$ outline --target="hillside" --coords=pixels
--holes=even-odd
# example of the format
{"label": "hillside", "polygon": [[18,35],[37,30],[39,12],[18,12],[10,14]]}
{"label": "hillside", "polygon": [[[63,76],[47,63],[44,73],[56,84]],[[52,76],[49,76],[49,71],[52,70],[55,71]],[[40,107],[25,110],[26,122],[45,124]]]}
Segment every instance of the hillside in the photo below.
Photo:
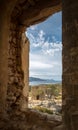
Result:
{"label": "hillside", "polygon": [[34,80],[34,82],[39,81],[50,82],[57,83],[55,82],[60,82],[62,81],[58,81],[51,79],[44,79],[33,77],[29,77],[29,82],[33,82]]}
{"label": "hillside", "polygon": [[46,80],[34,77],[29,77],[29,81],[31,82],[36,81],[46,81]]}

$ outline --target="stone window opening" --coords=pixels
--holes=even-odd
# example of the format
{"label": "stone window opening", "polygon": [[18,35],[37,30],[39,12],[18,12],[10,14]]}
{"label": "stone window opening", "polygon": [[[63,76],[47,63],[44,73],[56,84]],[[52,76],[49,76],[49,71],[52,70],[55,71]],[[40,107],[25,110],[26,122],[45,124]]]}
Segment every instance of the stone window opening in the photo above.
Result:
{"label": "stone window opening", "polygon": [[[78,46],[77,42],[78,32],[77,26],[78,28],[78,0],[75,1],[71,0],[71,5],[69,0],[63,0],[63,2],[60,0],[53,1],[47,0],[13,0],[9,1],[3,0],[4,1],[0,1],[0,8],[2,13],[0,13],[0,66],[0,117],[0,128],[4,130],[6,129],[7,130],[11,129],[15,130],[20,129],[26,129],[25,127],[29,127],[27,129],[40,129],[46,130],[51,129],[55,130],[56,129],[77,130],[78,128],[78,96],[78,71],[77,73],[78,67],[78,56],[77,58],[78,52]],[[23,37],[24,37],[25,31],[25,29],[32,25],[33,25],[45,20],[48,17],[56,12],[60,11],[61,9],[63,15],[62,22],[63,23],[62,32],[63,49],[62,54],[63,71],[62,80],[63,78],[62,85],[62,90],[63,94],[62,99],[63,113],[62,111],[64,125],[62,125],[63,127],[57,125],[62,124],[57,121],[53,120],[52,124],[50,124],[49,119],[47,123],[48,118],[45,116],[41,116],[41,119],[39,113],[38,115],[34,112],[26,109],[27,107],[28,96],[27,85],[25,87],[24,70],[24,66],[22,61],[22,57],[24,54],[22,47],[23,45],[23,49],[24,49],[22,36]],[[34,123],[33,117],[37,117],[35,118],[40,120],[40,123],[37,119]],[[57,126],[60,128],[53,128]],[[26,81],[28,81],[28,78],[26,78]],[[36,125],[38,122],[39,124],[38,126]],[[45,126],[44,123],[44,119],[45,121]],[[28,71],[26,75],[27,75],[29,71]],[[33,124],[33,128],[32,128],[32,124]]]}
{"label": "stone window opening", "polygon": [[[62,110],[61,106],[62,108],[62,87],[60,90],[59,97],[59,101],[57,101],[58,99],[53,95],[55,94],[56,96],[58,92],[52,92],[51,88],[49,87],[46,91],[45,87],[47,87],[46,85],[42,85],[43,88],[44,86],[44,90],[39,90],[39,88],[37,88],[41,85],[38,86],[38,84],[36,85],[31,85],[32,83],[31,81],[30,88],[31,94],[29,91],[29,98],[28,107],[31,108],[35,108],[35,103],[36,104],[37,104],[36,106],[45,107],[47,109],[52,109],[51,107],[54,105],[56,106],[54,109],[53,107],[54,110],[52,110],[55,115],[55,110],[56,112],[57,113],[58,113],[62,111],[61,108]],[[35,52],[36,45],[39,46],[39,44],[41,41],[39,43],[39,35],[40,31],[37,32],[38,28],[39,27],[37,26],[41,24],[36,24],[35,26],[29,26],[31,27],[27,29],[26,35],[29,39],[30,43],[30,50],[29,54],[30,52],[29,64],[30,64],[29,73],[32,73],[30,72],[32,69],[31,70],[32,65],[36,67],[35,62],[32,64],[30,62],[32,61],[31,58],[32,55],[30,54],[33,54],[33,48]],[[54,41],[52,42],[53,39],[52,38],[49,44],[48,42],[49,47],[48,45],[49,48],[52,43],[53,45],[52,47],[54,48],[54,43],[55,45]],[[36,56],[40,56],[40,54],[38,55],[39,54],[37,53],[41,53],[37,51],[34,55],[33,60],[34,62],[35,56]],[[42,46],[47,42],[45,41],[44,41],[40,44],[42,44]],[[34,36],[34,30],[36,33],[36,39]],[[38,74],[36,74],[36,75],[32,77],[30,76],[32,78],[38,76]],[[43,39],[45,35],[44,36],[44,32],[42,32],[43,34],[42,39]],[[55,77],[51,77],[52,75],[50,75],[50,80],[51,79]],[[47,57],[51,57],[48,55],[48,53],[45,57],[46,60],[47,55],[49,56]],[[60,15],[61,11],[59,14],[59,16],[60,18],[58,19],[61,19]],[[44,25],[41,23],[44,27],[45,25],[48,26],[45,23]],[[48,19],[52,19],[53,15],[52,16]],[[49,62],[49,65],[51,65],[53,64]],[[46,68],[45,73],[46,75],[47,70]],[[45,84],[44,80],[42,83],[43,84]],[[38,61],[38,57],[36,59],[36,61]],[[47,49],[47,47],[45,50],[46,53]],[[40,62],[41,62],[39,59],[38,65],[39,63]],[[39,101],[41,101],[41,105],[39,102]],[[48,31],[48,27],[46,27],[47,29]],[[36,100],[38,99],[38,103]],[[60,69],[60,67],[57,68]],[[40,73],[42,74],[41,76],[44,74]],[[55,17],[57,16],[56,14]],[[48,21],[50,20],[45,20]],[[61,57],[60,59],[62,60]],[[37,89],[34,88],[36,87]],[[57,53],[56,51],[55,53]],[[34,83],[36,83],[35,81]],[[60,87],[59,85],[58,87]],[[39,95],[39,99],[38,97]],[[57,107],[57,111],[56,108]],[[57,22],[57,19],[56,20]],[[51,20],[50,21],[51,23]],[[42,28],[41,29],[42,31]],[[61,48],[62,50],[62,47]],[[43,61],[42,62],[43,64]],[[51,73],[51,70],[50,71]],[[33,72],[34,74],[34,71]],[[57,102],[59,103],[56,103]]]}

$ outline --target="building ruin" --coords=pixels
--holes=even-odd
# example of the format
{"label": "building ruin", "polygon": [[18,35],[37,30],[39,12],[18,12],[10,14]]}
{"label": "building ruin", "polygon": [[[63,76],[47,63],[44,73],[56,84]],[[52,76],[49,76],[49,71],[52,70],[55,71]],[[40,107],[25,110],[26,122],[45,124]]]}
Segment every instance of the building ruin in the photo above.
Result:
{"label": "building ruin", "polygon": [[[51,15],[61,10],[62,10],[62,37],[63,49],[62,56],[63,72],[62,81],[63,79],[62,86],[62,90],[63,96],[62,101],[63,101],[62,105],[63,109],[63,123],[65,127],[65,128],[62,129],[69,130],[77,130],[78,128],[78,74],[78,1],[76,0],[75,1],[71,0],[62,0],[64,1],[58,0],[51,0],[53,1],[47,0],[1,0],[0,3],[0,35],[0,121],[0,129],[3,130],[33,130],[37,129],[36,127],[32,128],[27,127],[29,128],[26,129],[26,125],[25,121],[29,121],[29,124],[34,124],[34,121],[30,118],[34,117],[36,121],[37,118],[41,120],[41,122],[35,121],[37,125],[38,122],[39,126],[43,122],[40,117],[35,113],[34,115],[32,111],[26,111],[27,106],[28,102],[28,76],[29,70],[28,66],[29,66],[28,60],[29,50],[29,42],[24,33],[25,33],[26,28],[32,25],[43,21]],[[55,130],[54,128],[58,123],[54,123],[53,128],[51,123],[48,127],[48,121],[45,121],[47,125],[45,129],[46,130],[54,129]],[[44,123],[43,123],[42,128],[41,128],[37,130],[43,130],[41,129],[45,127]],[[22,61],[25,57],[26,55],[26,62]],[[15,126],[15,122],[17,122],[17,125]],[[20,121],[21,123],[22,126],[20,126]]]}

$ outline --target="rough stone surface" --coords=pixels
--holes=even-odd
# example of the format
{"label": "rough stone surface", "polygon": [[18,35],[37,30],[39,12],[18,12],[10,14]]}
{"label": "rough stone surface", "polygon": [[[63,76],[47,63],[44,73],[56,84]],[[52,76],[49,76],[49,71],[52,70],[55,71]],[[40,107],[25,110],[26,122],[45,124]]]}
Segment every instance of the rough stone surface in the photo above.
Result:
{"label": "rough stone surface", "polygon": [[24,110],[28,107],[28,103],[29,91],[29,53],[30,47],[29,49],[30,46],[29,41],[24,32],[22,35],[22,69],[24,73],[24,82],[23,93],[24,97],[22,105],[22,109]]}
{"label": "rough stone surface", "polygon": [[[24,2],[23,0],[21,4],[20,1],[17,2],[14,9],[12,13],[12,20],[14,21],[18,21],[16,22],[20,25],[20,29],[22,26],[25,28],[33,24],[41,22],[51,15],[55,13],[56,12],[60,11],[61,9],[61,0],[51,1],[53,2],[46,0],[41,1],[43,0],[24,0]],[[47,4],[47,8],[46,6]]]}
{"label": "rough stone surface", "polygon": [[78,55],[77,57],[78,53],[78,1],[75,1],[75,2],[72,0],[70,6],[69,5],[70,1],[66,0],[64,1],[63,2],[63,111],[64,115],[63,118],[66,126],[66,130],[77,130],[78,128]]}
{"label": "rough stone surface", "polygon": [[53,128],[55,129],[52,130],[66,130],[66,129],[64,125],[60,125]]}
{"label": "rough stone surface", "polygon": [[18,27],[13,23],[11,23],[10,28],[9,42],[9,46],[8,63],[8,78],[7,95],[7,108],[6,108],[8,113],[10,113],[15,110],[15,111],[18,110],[27,108],[28,100],[28,93],[29,89],[28,84],[29,80],[28,82],[29,72],[29,42],[26,37],[25,34],[19,31],[19,27]]}
{"label": "rough stone surface", "polygon": [[8,63],[8,79],[7,94],[7,111],[8,113],[12,111],[12,110],[19,109],[21,108],[23,95],[22,92],[24,84],[23,80],[24,78],[24,74],[22,68],[21,53],[22,49],[21,45],[22,33],[18,31],[20,30],[14,25],[16,24],[11,24],[10,28],[9,43],[9,48]]}
{"label": "rough stone surface", "polygon": [[[16,102],[21,102],[22,94],[19,97],[19,93],[23,92],[24,90],[24,79],[23,74],[24,74],[22,66],[22,61],[21,63],[22,57],[22,51],[21,44],[22,34],[25,33],[20,31],[25,31],[26,27],[39,22],[42,21],[55,12],[59,11],[61,8],[61,1],[59,0],[55,0],[57,1],[50,2],[46,0],[45,2],[41,0],[36,1],[30,0],[6,0],[1,0],[0,3],[0,8],[2,13],[0,15],[0,54],[1,59],[0,60],[0,73],[1,73],[0,77],[0,114],[5,113],[5,112],[8,107],[11,108],[12,103],[16,104],[21,104],[19,103],[14,103]],[[16,94],[17,90],[18,90],[16,86],[20,86],[19,87],[19,91],[18,94]],[[16,95],[18,98],[19,101],[17,101]],[[34,8],[34,6],[36,7],[38,8]],[[47,13],[44,12],[48,11],[47,12]],[[16,85],[17,83],[19,85]],[[15,87],[13,87],[13,86],[15,85]],[[10,85],[12,87],[11,89]],[[1,96],[2,95],[3,93],[3,96]],[[8,88],[10,87],[10,89]],[[13,88],[13,92],[12,91]],[[15,94],[16,96],[14,96]],[[16,105],[18,106],[20,105]],[[35,6],[36,5],[38,6]]]}
{"label": "rough stone surface", "polygon": [[[51,0],[53,1],[47,0],[0,0],[0,31],[0,129],[3,130],[45,130],[52,130],[54,124],[57,125],[55,120],[52,125],[51,123],[47,121],[43,121],[43,117],[39,118],[39,113],[38,116],[34,113],[33,115],[31,111],[28,111],[26,114],[21,111],[22,104],[25,98],[24,97],[24,81],[25,81],[23,76],[24,74],[22,66],[22,46],[21,48],[22,35],[25,30],[25,28],[33,24],[38,23],[44,20],[52,14],[60,10],[61,8],[61,0]],[[77,130],[78,128],[78,0],[72,1],[74,0],[64,0],[62,1],[63,19],[63,121],[66,127],[65,130]],[[34,116],[35,120],[40,119],[39,122],[35,122],[33,119]],[[45,124],[44,128],[43,129],[43,124]],[[33,127],[31,127],[33,122]],[[37,123],[39,123],[39,127],[38,125]],[[25,127],[27,126],[28,128]]]}
{"label": "rough stone surface", "polygon": [[38,111],[28,110],[25,112],[19,112],[16,116],[14,115],[11,116],[7,119],[8,118],[0,120],[0,129],[3,130],[51,130],[55,127],[60,125],[62,123],[61,120],[58,119],[53,116],[51,116],[37,112]]}

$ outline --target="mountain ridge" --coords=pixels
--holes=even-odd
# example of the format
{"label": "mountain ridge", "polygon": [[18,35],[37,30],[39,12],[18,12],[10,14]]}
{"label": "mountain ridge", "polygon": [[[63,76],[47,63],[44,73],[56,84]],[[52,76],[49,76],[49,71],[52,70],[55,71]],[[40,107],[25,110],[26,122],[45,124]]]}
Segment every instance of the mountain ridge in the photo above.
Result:
{"label": "mountain ridge", "polygon": [[60,82],[62,81],[57,81],[53,79],[43,79],[35,77],[29,77],[29,82],[38,81],[47,81],[51,82],[49,81],[54,82]]}

